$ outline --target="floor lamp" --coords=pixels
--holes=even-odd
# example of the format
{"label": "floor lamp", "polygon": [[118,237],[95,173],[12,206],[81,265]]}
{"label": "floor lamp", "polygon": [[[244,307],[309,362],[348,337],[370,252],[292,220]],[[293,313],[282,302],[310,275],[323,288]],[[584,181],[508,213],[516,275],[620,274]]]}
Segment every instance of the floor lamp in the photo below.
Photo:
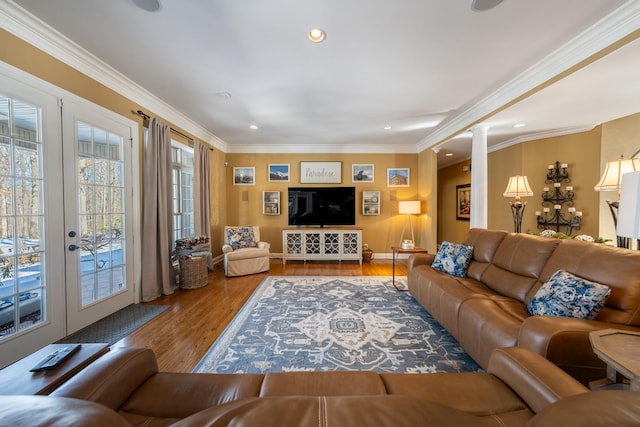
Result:
{"label": "floor lamp", "polygon": [[[605,169],[599,182],[594,187],[595,191],[618,191],[618,201],[613,201],[607,200],[606,202],[609,207],[614,223],[614,227],[617,227],[617,223],[618,213],[620,212],[619,207],[622,176],[627,173],[640,171],[640,159],[626,159],[622,156],[617,160],[609,162],[605,165]],[[628,247],[628,238],[617,234],[617,247]]]}
{"label": "floor lamp", "polygon": [[617,235],[624,238],[635,239],[640,239],[640,172],[626,173],[621,180],[621,190],[617,226]]}
{"label": "floor lamp", "polygon": [[514,224],[514,230],[516,233],[520,233],[523,213],[526,206],[526,202],[521,202],[519,197],[526,196],[533,196],[533,192],[530,187],[526,176],[513,176],[509,178],[508,184],[503,195],[505,197],[513,197],[516,199],[512,202],[510,202]]}
{"label": "floor lamp", "polygon": [[[399,214],[405,214],[406,216],[402,231],[400,242],[400,246],[404,249],[413,249],[415,240],[413,228],[412,226],[411,215],[421,213],[421,201],[400,201],[398,210]],[[409,222],[411,233],[411,241],[407,242],[403,240],[407,222]]]}

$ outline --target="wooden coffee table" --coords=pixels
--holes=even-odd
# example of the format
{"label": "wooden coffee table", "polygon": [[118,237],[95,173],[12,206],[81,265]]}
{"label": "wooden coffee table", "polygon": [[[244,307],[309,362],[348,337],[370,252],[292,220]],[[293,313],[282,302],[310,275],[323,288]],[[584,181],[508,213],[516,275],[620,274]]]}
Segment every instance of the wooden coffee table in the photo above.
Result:
{"label": "wooden coffee table", "polygon": [[51,344],[20,360],[0,370],[0,389],[2,395],[47,395],[109,350],[109,345],[105,343],[82,343],[80,349],[73,354],[66,360],[51,370],[44,370],[30,373],[30,369],[46,356],[54,351],[63,348],[70,344]]}
{"label": "wooden coffee table", "polygon": [[629,390],[640,390],[640,333],[629,331],[610,329],[596,331],[590,332],[589,337],[593,350],[598,357],[607,364],[607,385],[598,384],[598,388],[618,383],[618,374],[629,380]]}

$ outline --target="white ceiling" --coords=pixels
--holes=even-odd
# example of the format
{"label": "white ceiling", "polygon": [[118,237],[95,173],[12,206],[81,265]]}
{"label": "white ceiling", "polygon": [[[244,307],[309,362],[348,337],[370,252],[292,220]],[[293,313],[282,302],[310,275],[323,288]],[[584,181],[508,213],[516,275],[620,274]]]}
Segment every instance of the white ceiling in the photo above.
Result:
{"label": "white ceiling", "polygon": [[[501,107],[640,27],[640,0],[506,0],[490,11],[473,12],[470,0],[160,0],[162,6],[158,12],[142,11],[130,0],[9,0],[7,4],[20,6],[180,113],[196,128],[203,130],[226,152],[412,152],[440,145],[439,162],[440,167],[470,157],[470,136],[449,139],[477,123],[487,124],[490,149],[543,135],[580,130],[640,111],[640,42],[634,42],[497,114]],[[307,38],[307,31],[317,26],[328,32],[325,42],[313,45]],[[511,125],[522,121],[528,125],[515,130]]]}

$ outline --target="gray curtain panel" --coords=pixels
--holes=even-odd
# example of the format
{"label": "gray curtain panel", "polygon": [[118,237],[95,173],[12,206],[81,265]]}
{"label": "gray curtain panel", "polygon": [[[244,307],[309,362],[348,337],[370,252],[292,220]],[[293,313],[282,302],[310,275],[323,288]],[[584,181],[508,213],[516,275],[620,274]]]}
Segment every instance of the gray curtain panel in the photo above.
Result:
{"label": "gray curtain panel", "polygon": [[[210,154],[211,150],[209,146],[198,141],[194,141],[194,206],[195,236],[207,236],[211,243],[210,206],[210,190],[211,186],[210,179]],[[213,259],[211,255],[208,258],[208,269],[213,271]]]}
{"label": "gray curtain panel", "polygon": [[171,139],[169,126],[155,118],[150,118],[144,154],[143,175],[143,219],[142,242],[142,301],[152,301],[163,295],[172,294],[176,288],[175,274],[171,261],[172,235],[172,204],[171,159]]}

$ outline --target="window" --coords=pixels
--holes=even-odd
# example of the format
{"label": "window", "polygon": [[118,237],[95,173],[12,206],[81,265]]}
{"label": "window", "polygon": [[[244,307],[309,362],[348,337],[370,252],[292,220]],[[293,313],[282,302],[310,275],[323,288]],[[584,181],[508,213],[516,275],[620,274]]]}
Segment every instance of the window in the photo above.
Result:
{"label": "window", "polygon": [[186,237],[190,237],[195,235],[194,222],[193,177],[193,168],[194,158],[193,149],[182,144],[173,142],[172,151],[172,175],[173,197],[173,245],[175,245],[175,240]]}

